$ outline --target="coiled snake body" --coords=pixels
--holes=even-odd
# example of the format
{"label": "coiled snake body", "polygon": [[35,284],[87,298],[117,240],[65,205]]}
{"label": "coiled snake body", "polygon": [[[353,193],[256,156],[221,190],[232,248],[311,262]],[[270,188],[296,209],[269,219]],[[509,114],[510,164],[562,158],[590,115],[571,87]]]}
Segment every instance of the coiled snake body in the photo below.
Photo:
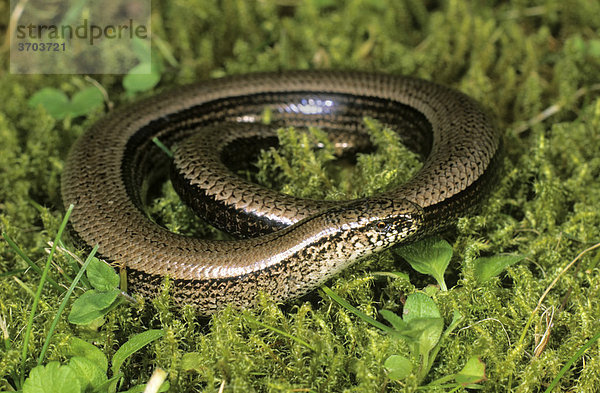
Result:
{"label": "coiled snake body", "polygon": [[[418,79],[370,73],[301,71],[248,75],[212,80],[152,97],[109,114],[81,136],[71,150],[62,179],[63,204],[75,204],[70,223],[76,238],[89,246],[98,244],[101,257],[126,266],[130,288],[145,295],[156,294],[165,275],[172,279],[171,293],[178,304],[194,304],[202,314],[210,314],[229,303],[243,307],[254,305],[259,290],[279,301],[301,296],[363,256],[441,230],[478,203],[494,181],[500,161],[501,135],[476,102],[459,92]],[[235,176],[226,166],[274,134],[265,127],[242,123],[261,123],[265,109],[271,113],[272,125],[318,126],[332,133],[362,134],[362,118],[370,116],[399,132],[409,146],[426,157],[422,169],[407,183],[374,197],[342,203],[323,202],[284,196]],[[230,241],[209,241],[172,233],[151,220],[144,211],[145,187],[151,174],[165,167],[164,155],[151,141],[155,137],[176,150],[174,184],[189,183],[193,188],[182,191],[182,199],[195,206],[218,226],[237,234],[259,233],[259,237]],[[204,137],[197,159],[192,157],[186,141]]]}

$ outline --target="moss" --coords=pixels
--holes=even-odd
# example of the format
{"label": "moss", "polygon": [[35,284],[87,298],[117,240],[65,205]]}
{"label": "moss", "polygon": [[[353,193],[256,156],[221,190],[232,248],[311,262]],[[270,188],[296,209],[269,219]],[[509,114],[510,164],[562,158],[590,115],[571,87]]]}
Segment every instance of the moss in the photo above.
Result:
{"label": "moss", "polygon": [[[336,163],[336,150],[323,131],[311,128],[307,134],[291,128],[279,130],[278,135],[281,146],[279,150],[272,148],[262,153],[256,164],[258,168],[257,181],[268,187],[280,189],[283,193],[306,198],[333,199],[345,199],[365,197],[383,191],[408,180],[421,165],[417,155],[405,147],[396,133],[389,129],[385,129],[376,121],[366,118],[364,123],[374,150],[373,154],[357,154],[355,165]],[[324,148],[315,150],[311,147],[318,144]]]}
{"label": "moss", "polygon": [[[519,0],[479,3],[457,1],[376,0],[277,2],[230,0],[218,3],[199,0],[153,1],[152,32],[176,58],[177,64],[167,64],[158,90],[200,79],[247,71],[304,68],[352,68],[415,75],[457,87],[481,101],[496,117],[499,125],[506,133],[506,169],[497,189],[478,215],[460,219],[456,228],[443,235],[454,246],[454,256],[446,278],[452,289],[433,296],[448,324],[454,309],[466,317],[461,326],[446,340],[426,382],[459,371],[469,357],[477,355],[486,363],[488,380],[482,383],[484,392],[507,391],[541,391],[565,363],[595,333],[600,315],[600,258],[597,251],[586,254],[556,282],[527,330],[525,325],[546,288],[579,253],[600,239],[600,132],[600,101],[597,97],[600,74],[599,3],[585,0],[529,2]],[[400,382],[389,381],[382,364],[389,354],[409,354],[404,344],[375,330],[316,291],[311,297],[280,307],[266,298],[258,308],[240,313],[228,308],[209,320],[197,319],[191,309],[173,310],[167,294],[137,307],[122,306],[110,313],[102,327],[92,331],[61,322],[48,352],[48,360],[65,360],[68,337],[75,335],[93,342],[109,356],[132,334],[151,328],[165,328],[166,336],[136,354],[124,369],[127,386],[146,381],[153,366],[167,369],[173,391],[217,391],[224,381],[225,391],[329,391],[342,392],[415,391],[419,383],[412,377]],[[77,76],[19,76],[0,73],[0,225],[35,262],[45,258],[44,247],[57,231],[61,213],[59,178],[68,147],[99,115],[56,121],[39,108],[28,108],[27,99],[44,86],[58,87],[70,95],[88,82]],[[290,192],[332,197],[356,194],[349,171],[330,166],[330,152],[302,151],[298,132],[282,133],[283,149],[265,153],[259,162],[262,180]],[[431,279],[411,271],[392,250],[369,259],[332,280],[329,285],[371,317],[384,307],[400,312],[405,295],[433,283]],[[0,385],[5,390],[18,374],[25,323],[32,303],[26,287],[35,290],[40,276],[30,271],[0,277],[0,316],[6,323],[7,345],[0,344]],[[379,154],[362,158],[354,175],[367,195],[399,179],[396,174],[409,174],[417,165],[390,134],[374,126],[371,131],[381,147]],[[597,344],[562,377],[559,387],[565,391],[596,392],[600,374]],[[473,278],[473,260],[478,256],[513,251],[527,256],[526,260],[507,269],[507,273],[480,285]],[[57,291],[44,289],[26,365],[32,368],[60,299]],[[192,227],[175,205],[166,200],[156,203],[164,218],[184,232]],[[97,77],[117,106],[129,101],[120,84],[121,78],[107,75]],[[7,272],[27,267],[4,243],[0,241],[0,271]],[[542,311],[554,312],[549,339],[539,356],[535,356],[536,337],[549,326]],[[314,350],[251,321],[259,321],[307,341]],[[411,280],[375,277],[373,271],[405,271]],[[55,263],[73,276],[68,263],[60,256]],[[8,52],[1,52],[2,69],[8,69]],[[50,274],[60,283],[62,279],[55,267]],[[545,118],[545,108],[554,108],[555,115]]]}

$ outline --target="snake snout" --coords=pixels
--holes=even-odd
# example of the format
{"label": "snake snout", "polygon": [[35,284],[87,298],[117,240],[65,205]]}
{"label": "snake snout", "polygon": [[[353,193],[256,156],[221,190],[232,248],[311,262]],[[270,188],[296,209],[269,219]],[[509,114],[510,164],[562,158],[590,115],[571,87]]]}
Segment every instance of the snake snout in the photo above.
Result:
{"label": "snake snout", "polygon": [[380,200],[374,200],[380,207],[371,211],[374,213],[368,229],[386,236],[390,242],[397,243],[407,241],[413,234],[417,233],[421,226],[423,221],[423,209],[416,204],[406,199],[399,199],[383,198]]}
{"label": "snake snout", "polygon": [[357,243],[363,246],[370,244],[369,248],[374,251],[388,248],[402,242],[410,241],[414,234],[418,233],[423,223],[423,209],[415,203],[403,198],[377,197],[370,198],[351,202],[336,209],[334,213],[340,228],[350,230],[363,240]]}

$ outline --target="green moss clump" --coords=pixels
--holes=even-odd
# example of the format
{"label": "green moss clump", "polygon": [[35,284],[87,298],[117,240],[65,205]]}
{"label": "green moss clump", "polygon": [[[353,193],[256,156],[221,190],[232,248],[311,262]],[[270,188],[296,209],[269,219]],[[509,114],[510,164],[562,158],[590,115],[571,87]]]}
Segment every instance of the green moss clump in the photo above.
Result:
{"label": "green moss clump", "polygon": [[[374,149],[373,154],[357,154],[355,165],[336,164],[336,150],[323,131],[311,128],[308,133],[301,133],[293,128],[279,130],[278,134],[281,148],[263,151],[256,164],[258,168],[257,181],[270,188],[280,189],[283,193],[305,198],[330,199],[347,199],[365,197],[383,191],[408,180],[421,166],[418,156],[402,144],[398,135],[393,131],[383,127],[373,119],[365,118],[364,123]],[[318,143],[324,148],[316,150],[311,147]]]}

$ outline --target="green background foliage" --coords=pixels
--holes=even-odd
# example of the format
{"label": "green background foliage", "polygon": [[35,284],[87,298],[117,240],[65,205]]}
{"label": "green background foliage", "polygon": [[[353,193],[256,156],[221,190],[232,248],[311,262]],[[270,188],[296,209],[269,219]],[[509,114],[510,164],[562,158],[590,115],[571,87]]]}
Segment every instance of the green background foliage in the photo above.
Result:
{"label": "green background foliage", "polygon": [[[158,0],[152,3],[153,55],[162,65],[162,78],[153,91],[134,95],[124,90],[122,76],[95,75],[113,105],[123,105],[142,96],[183,84],[218,76],[264,70],[329,68],[371,70],[421,77],[458,88],[482,102],[493,113],[505,134],[506,168],[497,190],[479,215],[460,219],[456,229],[443,234],[455,251],[445,278],[449,291],[430,291],[447,326],[455,310],[465,317],[463,323],[444,342],[426,382],[459,372],[470,358],[477,356],[485,363],[487,380],[481,383],[483,392],[533,392],[545,389],[562,365],[600,329],[600,253],[588,252],[563,275],[536,309],[544,290],[581,251],[600,241],[600,1],[580,0],[462,2],[457,0],[305,0],[248,1]],[[257,309],[242,312],[226,309],[209,320],[197,318],[192,309],[170,309],[167,284],[164,295],[138,306],[121,306],[108,314],[103,325],[96,328],[71,325],[63,317],[51,342],[46,360],[66,362],[73,335],[94,343],[110,358],[131,335],[150,329],[164,329],[164,336],[136,353],[121,369],[125,376],[124,388],[145,382],[155,366],[167,370],[172,391],[217,391],[223,383],[227,392],[412,392],[419,383],[414,375],[399,381],[390,380],[383,365],[390,355],[410,356],[406,345],[368,325],[315,290],[312,297],[281,307],[264,298]],[[8,53],[5,46],[0,55],[0,225],[34,261],[44,264],[46,243],[54,237],[62,217],[59,180],[69,147],[79,135],[103,114],[100,107],[81,118],[66,114],[58,121],[40,106],[30,107],[27,100],[43,88],[56,88],[70,98],[92,85],[90,79],[75,75],[8,75]],[[393,250],[363,261],[328,284],[341,296],[375,319],[383,307],[400,314],[405,296],[436,281],[411,270]],[[18,373],[25,329],[39,275],[33,271],[10,273],[27,267],[2,240],[0,250],[0,389],[9,389]],[[595,392],[600,384],[600,354],[597,343],[560,379],[559,391]],[[29,344],[28,370],[32,368],[61,299],[57,290],[47,287],[43,292]],[[476,279],[476,258],[505,252],[527,256],[504,273],[481,283]],[[308,342],[312,349],[251,321],[256,320]],[[374,271],[407,272],[411,280],[372,275]],[[63,255],[56,256],[56,265],[75,276]],[[54,267],[49,275],[61,283],[61,273]],[[290,181],[289,192],[307,185]],[[272,157],[263,157],[259,165],[265,170]],[[8,15],[7,2],[0,4],[3,15]],[[391,169],[401,164],[394,159],[387,162]]]}

